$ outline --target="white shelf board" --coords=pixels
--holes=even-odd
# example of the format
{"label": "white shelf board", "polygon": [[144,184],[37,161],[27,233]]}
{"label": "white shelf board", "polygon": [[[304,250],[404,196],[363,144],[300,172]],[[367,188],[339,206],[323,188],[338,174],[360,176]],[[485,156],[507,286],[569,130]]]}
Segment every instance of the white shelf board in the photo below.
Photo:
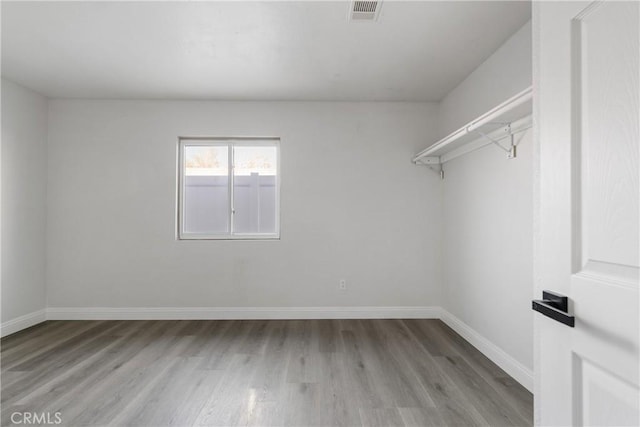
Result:
{"label": "white shelf board", "polygon": [[434,163],[434,157],[439,159],[440,164],[454,157],[447,154],[454,152],[463,154],[472,150],[464,150],[464,146],[476,142],[483,137],[481,133],[486,134],[498,139],[500,131],[508,124],[512,124],[512,130],[516,131],[520,128],[530,126],[530,120],[526,119],[532,115],[532,88],[529,87],[490,110],[449,135],[436,142],[416,155],[413,159],[414,163],[420,163],[422,159],[430,158],[428,163]]}

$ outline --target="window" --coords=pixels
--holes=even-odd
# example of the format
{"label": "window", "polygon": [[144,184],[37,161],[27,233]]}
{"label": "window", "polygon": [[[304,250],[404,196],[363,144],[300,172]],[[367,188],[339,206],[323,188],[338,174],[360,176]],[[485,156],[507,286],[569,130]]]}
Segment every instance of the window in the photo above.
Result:
{"label": "window", "polygon": [[178,231],[180,239],[272,239],[279,238],[279,139],[269,138],[208,139],[202,138],[181,138],[179,142],[179,186]]}

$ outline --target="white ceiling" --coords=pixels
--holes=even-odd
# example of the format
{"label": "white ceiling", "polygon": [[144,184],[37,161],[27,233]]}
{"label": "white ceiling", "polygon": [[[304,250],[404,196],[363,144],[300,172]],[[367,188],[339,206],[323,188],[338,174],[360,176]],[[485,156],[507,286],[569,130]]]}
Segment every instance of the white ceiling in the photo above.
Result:
{"label": "white ceiling", "polygon": [[2,1],[2,76],[52,97],[97,98],[161,98],[184,99],[271,100],[438,101],[449,92],[530,18],[530,3],[514,1],[428,2],[400,2],[388,0],[383,4],[378,22],[351,22],[347,20],[350,2],[6,2]]}

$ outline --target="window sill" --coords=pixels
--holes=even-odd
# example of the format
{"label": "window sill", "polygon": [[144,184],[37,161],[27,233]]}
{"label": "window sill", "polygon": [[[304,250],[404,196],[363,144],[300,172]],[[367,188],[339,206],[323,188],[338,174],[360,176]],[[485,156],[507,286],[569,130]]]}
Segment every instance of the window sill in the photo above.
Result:
{"label": "window sill", "polygon": [[280,234],[249,234],[227,235],[214,235],[194,234],[184,233],[178,236],[178,240],[225,240],[229,241],[238,240],[250,240],[254,241],[269,240],[280,240]]}

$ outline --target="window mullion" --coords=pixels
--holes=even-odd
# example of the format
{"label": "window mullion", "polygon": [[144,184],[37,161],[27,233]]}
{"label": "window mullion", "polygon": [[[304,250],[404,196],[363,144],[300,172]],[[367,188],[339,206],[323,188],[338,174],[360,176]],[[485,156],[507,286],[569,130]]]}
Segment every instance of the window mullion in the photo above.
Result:
{"label": "window mullion", "polygon": [[229,193],[229,225],[230,227],[229,232],[232,236],[234,233],[234,225],[235,209],[234,186],[235,167],[234,160],[234,145],[229,143],[228,150],[228,171]]}

